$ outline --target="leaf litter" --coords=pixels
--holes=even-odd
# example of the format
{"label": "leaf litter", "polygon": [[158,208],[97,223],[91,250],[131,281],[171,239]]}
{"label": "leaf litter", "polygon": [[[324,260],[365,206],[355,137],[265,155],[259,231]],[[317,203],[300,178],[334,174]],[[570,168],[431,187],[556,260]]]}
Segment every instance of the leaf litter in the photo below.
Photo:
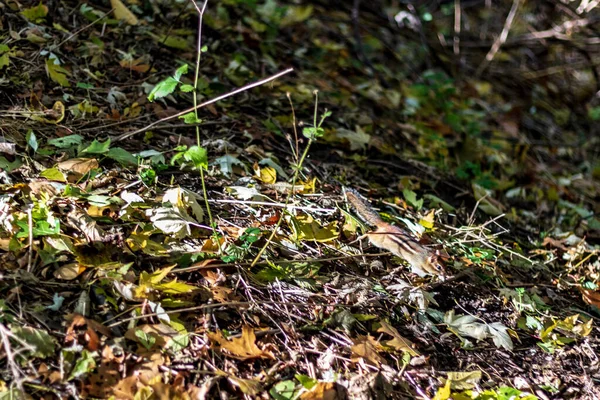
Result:
{"label": "leaf litter", "polygon": [[[556,46],[531,39],[530,30],[544,31],[543,13],[534,3],[518,10],[506,48],[491,61],[477,66],[477,46],[459,47],[465,63],[424,67],[421,41],[434,54],[440,41],[432,22],[451,27],[449,8],[423,9],[417,15],[395,5],[385,10],[387,19],[363,4],[354,21],[352,6],[285,4],[276,1],[209,4],[202,25],[207,30],[197,54],[190,43],[197,28],[199,4],[153,5],[152,11],[134,2],[110,1],[110,10],[93,4],[61,3],[59,11],[44,5],[1,4],[0,27],[9,27],[0,50],[1,151],[0,242],[2,265],[0,316],[3,373],[0,394],[20,398],[154,398],[271,397],[277,399],[398,398],[473,399],[594,398],[598,396],[598,231],[598,180],[597,141],[584,135],[587,146],[575,146],[583,129],[593,133],[600,113],[590,94],[589,65],[574,63],[563,71],[525,70],[518,63],[522,46]],[[401,259],[365,246],[358,238],[365,230],[341,195],[341,185],[355,187],[369,198],[384,220],[418,234],[422,243],[442,250],[450,273],[446,280],[416,277]],[[297,74],[211,101],[270,74],[274,76],[291,60]],[[530,57],[578,57],[577,51],[538,51]],[[553,35],[560,35],[570,13],[556,12]],[[402,61],[385,52],[399,47],[392,38],[403,35]],[[458,64],[480,74],[451,75]],[[586,31],[575,30],[567,33],[586,44]],[[579,107],[558,100],[573,95],[581,100]],[[468,18],[489,18],[482,8]],[[539,59],[538,67],[565,61]],[[493,39],[495,30],[472,37]],[[582,3],[577,12],[593,15]],[[462,35],[475,35],[468,25]]]}

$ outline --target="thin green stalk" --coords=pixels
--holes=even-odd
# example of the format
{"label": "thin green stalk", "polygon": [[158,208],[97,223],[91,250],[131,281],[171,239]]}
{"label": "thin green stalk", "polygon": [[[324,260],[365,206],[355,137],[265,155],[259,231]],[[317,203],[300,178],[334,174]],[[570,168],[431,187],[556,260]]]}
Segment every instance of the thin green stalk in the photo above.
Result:
{"label": "thin green stalk", "polygon": [[[199,78],[199,74],[202,50],[202,27],[203,15],[207,6],[208,0],[205,0],[201,10],[197,5],[195,0],[191,0],[199,15],[198,28],[197,55],[195,69],[193,98],[194,110],[196,121],[198,121],[198,114],[197,91]],[[208,200],[203,167],[200,167],[201,183],[210,226],[213,228],[213,237],[219,249],[219,254],[221,248],[216,228]],[[201,147],[200,136],[200,130],[198,125],[196,125],[196,132],[197,146]]]}
{"label": "thin green stalk", "polygon": [[284,218],[285,211],[294,193],[296,182],[302,168],[304,162],[312,143],[315,141],[318,136],[318,130],[327,115],[326,112],[317,126],[318,100],[318,92],[315,90],[315,97],[314,124],[313,126],[315,130],[313,135],[308,137],[308,142],[299,161],[296,166],[296,170],[292,179],[291,191],[286,198],[285,206],[280,217],[265,244],[259,251],[257,255],[251,263],[250,267],[254,267],[258,262],[261,256],[266,250],[280,226]]}
{"label": "thin green stalk", "polygon": [[293,194],[296,182],[301,169],[302,164],[308,153],[309,148],[313,141],[314,140],[310,139],[303,153],[292,180],[291,193],[287,196],[285,206],[280,217],[265,244],[260,250],[257,255],[254,259],[250,266],[250,267],[254,267],[268,246],[271,242],[275,234],[283,221],[284,217],[285,210],[290,201]]}

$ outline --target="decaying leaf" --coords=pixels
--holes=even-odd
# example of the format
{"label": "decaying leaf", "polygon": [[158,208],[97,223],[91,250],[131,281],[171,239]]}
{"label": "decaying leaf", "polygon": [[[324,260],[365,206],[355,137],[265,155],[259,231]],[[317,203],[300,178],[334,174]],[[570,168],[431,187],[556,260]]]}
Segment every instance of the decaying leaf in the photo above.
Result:
{"label": "decaying leaf", "polygon": [[469,315],[455,315],[454,310],[449,310],[444,317],[444,322],[449,326],[447,328],[459,336],[466,336],[474,338],[478,340],[484,340],[488,338],[491,338],[496,346],[509,350],[513,350],[513,343],[508,333],[508,328],[504,325],[498,322],[492,323],[486,323],[478,322],[476,317]]}
{"label": "decaying leaf", "polygon": [[478,385],[482,377],[482,372],[478,370],[473,371],[465,372],[448,372],[448,379],[451,383],[451,388],[454,390],[464,390],[471,389]]}
{"label": "decaying leaf", "polygon": [[99,164],[97,160],[92,158],[74,158],[59,163],[56,168],[58,168],[66,173],[75,175],[76,178],[80,178],[92,170],[99,168]]}
{"label": "decaying leaf", "polygon": [[121,0],[110,0],[111,6],[114,10],[114,14],[116,19],[122,20],[126,21],[129,25],[137,25],[139,22],[136,16],[125,6]]}
{"label": "decaying leaf", "polygon": [[301,400],[342,400],[346,398],[345,391],[344,387],[335,382],[318,382],[310,391],[303,393],[300,397]]}
{"label": "decaying leaf", "polygon": [[372,336],[368,335],[369,336],[360,336],[356,339],[352,339],[354,343],[351,347],[352,353],[352,361],[357,362],[362,359],[369,364],[379,368],[382,365],[387,365],[387,361],[378,353],[384,350],[380,343]]}
{"label": "decaying leaf", "polygon": [[270,351],[262,350],[256,345],[256,337],[253,329],[248,326],[243,326],[241,336],[230,340],[225,338],[220,331],[208,333],[208,336],[214,346],[221,349],[227,355],[234,358],[242,360],[247,360],[259,358],[272,359],[276,359]]}
{"label": "decaying leaf", "polygon": [[69,344],[81,344],[91,351],[95,351],[99,349],[100,345],[99,333],[107,337],[111,337],[112,335],[109,329],[100,323],[91,319],[89,319],[80,314],[69,314],[66,318],[70,323],[65,336],[65,342]]}
{"label": "decaying leaf", "polygon": [[376,331],[381,333],[385,333],[393,337],[393,339],[381,342],[385,345],[393,348],[398,351],[403,351],[408,353],[412,356],[417,356],[420,354],[414,349],[415,345],[410,340],[406,339],[400,335],[398,331],[387,322],[385,321],[380,321],[378,330]]}

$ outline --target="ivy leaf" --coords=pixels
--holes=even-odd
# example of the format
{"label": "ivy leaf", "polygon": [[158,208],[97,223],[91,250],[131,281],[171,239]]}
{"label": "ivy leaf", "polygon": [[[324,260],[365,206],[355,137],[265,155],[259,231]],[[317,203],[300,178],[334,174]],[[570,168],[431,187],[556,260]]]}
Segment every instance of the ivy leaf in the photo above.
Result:
{"label": "ivy leaf", "polygon": [[213,162],[218,165],[221,171],[224,175],[229,176],[233,171],[233,166],[236,165],[243,167],[245,167],[244,163],[234,156],[229,154],[217,158]]}
{"label": "ivy leaf", "polygon": [[75,364],[72,371],[69,375],[68,380],[74,379],[87,373],[91,371],[96,367],[96,363],[94,359],[92,354],[87,350],[83,350],[80,357]]}
{"label": "ivy leaf", "polygon": [[404,197],[408,204],[414,207],[418,210],[422,208],[424,201],[423,199],[418,199],[417,201],[417,197],[416,193],[408,189],[404,189],[403,192]]}

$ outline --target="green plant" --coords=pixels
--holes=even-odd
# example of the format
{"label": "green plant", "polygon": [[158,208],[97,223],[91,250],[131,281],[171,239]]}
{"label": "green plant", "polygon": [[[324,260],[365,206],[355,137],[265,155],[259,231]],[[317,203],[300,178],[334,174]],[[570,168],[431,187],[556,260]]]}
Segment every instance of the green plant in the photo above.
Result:
{"label": "green plant", "polygon": [[[303,128],[302,135],[309,140],[301,156],[298,159],[298,138],[295,120],[295,114],[292,107],[292,111],[294,132],[296,139],[296,146],[291,145],[296,162],[292,166],[294,170],[291,187],[294,188],[301,172],[302,166],[313,142],[324,135],[324,130],[322,127],[324,120],[331,115],[331,112],[326,110],[322,115],[320,120],[318,120],[318,91],[315,91],[315,106],[313,116],[313,125]],[[268,246],[281,224],[284,218],[284,213],[282,213],[277,222],[264,246],[261,249],[250,266],[254,266],[258,261]],[[293,194],[293,189],[286,198],[286,208]]]}

